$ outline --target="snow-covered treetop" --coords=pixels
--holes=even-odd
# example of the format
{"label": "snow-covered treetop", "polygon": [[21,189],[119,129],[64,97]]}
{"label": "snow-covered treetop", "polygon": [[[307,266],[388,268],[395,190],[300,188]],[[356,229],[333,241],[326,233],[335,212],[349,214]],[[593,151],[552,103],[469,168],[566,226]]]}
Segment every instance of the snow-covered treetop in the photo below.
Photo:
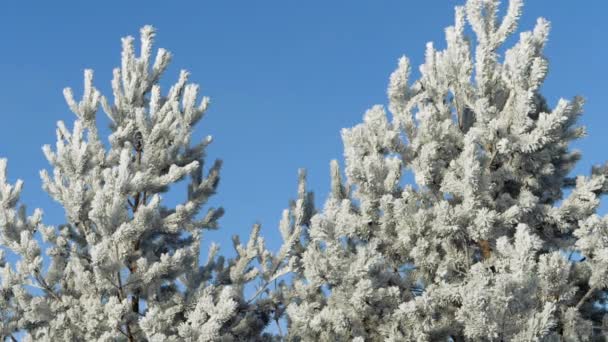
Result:
{"label": "snow-covered treetop", "polygon": [[[199,86],[188,82],[189,73],[181,70],[178,80],[165,94],[158,83],[171,59],[171,54],[162,48],[154,56],[152,48],[155,32],[151,25],[141,28],[140,52],[136,53],[134,37],[122,38],[122,65],[114,70],[112,82],[113,102],[103,95],[93,86],[93,72],[85,69],[83,96],[77,101],[70,87],[64,90],[66,102],[76,117],[72,129],[60,121],[57,126],[57,142],[54,148],[46,144],[43,149],[53,171],[40,171],[43,187],[65,210],[66,222],[58,227],[43,226],[40,211],[27,218],[24,209],[17,208],[22,181],[13,186],[6,183],[6,160],[0,160],[1,244],[21,257],[14,268],[2,258],[2,299],[0,303],[2,322],[2,337],[14,338],[15,332],[23,331],[26,339],[55,341],[60,340],[198,341],[269,340],[272,336],[262,331],[280,310],[278,304],[270,298],[281,294],[263,285],[253,298],[245,298],[244,287],[253,280],[268,284],[292,269],[288,246],[276,256],[265,249],[259,226],[253,228],[249,242],[244,246],[235,238],[236,257],[227,259],[219,255],[217,245],[211,245],[207,262],[200,261],[202,232],[206,229],[216,229],[224,209],[210,207],[200,216],[201,210],[218,187],[221,162],[217,160],[204,172],[205,150],[212,140],[209,136],[198,142],[192,142],[192,131],[207,110],[209,98],[199,99]],[[164,204],[163,196],[174,184],[187,179],[187,193],[182,202],[173,208]],[[100,135],[97,114],[100,105],[110,121],[110,134],[107,144]],[[283,230],[287,246],[293,245],[298,232]],[[41,250],[45,247],[49,261],[45,264]],[[37,238],[37,232],[41,233],[44,243]]]}
{"label": "snow-covered treetop", "polygon": [[[301,256],[303,265],[300,279],[294,284],[288,309],[290,336],[307,340],[357,340],[426,341],[453,340],[489,341],[576,340],[575,336],[592,336],[591,325],[601,324],[601,313],[594,309],[591,297],[606,286],[604,281],[607,270],[600,241],[608,239],[603,218],[596,216],[600,195],[607,191],[606,168],[595,168],[590,176],[568,177],[581,154],[569,148],[570,143],[584,135],[584,129],[576,124],[584,103],[581,98],[561,99],[552,108],[539,91],[549,68],[543,49],[548,39],[549,23],[541,17],[531,31],[522,32],[514,46],[504,47],[505,40],[515,32],[522,12],[522,0],[510,0],[503,17],[499,0],[470,0],[455,9],[455,24],[446,29],[446,49],[438,50],[428,42],[418,80],[412,80],[409,58],[402,57],[390,78],[388,91],[390,118],[382,106],[373,106],[364,116],[363,123],[342,131],[346,178],[342,181],[337,162],[332,162],[332,191],[323,211],[310,219],[310,240]],[[572,263],[566,256],[575,249],[588,258],[584,262]],[[404,184],[408,172],[413,173],[415,184]]]}

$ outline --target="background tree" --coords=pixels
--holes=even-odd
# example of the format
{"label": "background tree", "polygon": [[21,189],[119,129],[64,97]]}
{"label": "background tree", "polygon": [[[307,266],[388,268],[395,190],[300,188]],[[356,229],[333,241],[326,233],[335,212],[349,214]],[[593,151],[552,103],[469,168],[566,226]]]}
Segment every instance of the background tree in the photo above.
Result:
{"label": "background tree", "polygon": [[[176,341],[180,340],[217,341],[271,340],[273,336],[262,332],[278,309],[268,284],[290,269],[288,250],[298,234],[285,233],[286,245],[277,257],[266,250],[257,225],[253,228],[249,242],[245,246],[234,237],[236,257],[228,259],[218,255],[218,246],[211,245],[207,261],[200,260],[202,230],[217,228],[222,208],[209,208],[203,216],[198,215],[202,207],[217,190],[221,161],[216,161],[205,173],[202,166],[210,137],[192,145],[191,132],[207,109],[209,99],[198,100],[198,85],[188,83],[188,73],[184,70],[166,95],[162,95],[159,81],[172,56],[165,49],[159,49],[152,63],[153,27],[147,26],[141,29],[141,53],[136,57],[133,37],[123,38],[122,66],[114,70],[112,86],[114,100],[111,104],[93,85],[93,71],[85,70],[83,99],[76,102],[71,89],[66,88],[64,93],[68,106],[77,117],[71,130],[62,122],[58,122],[56,147],[44,146],[43,150],[53,169],[51,175],[45,170],[41,172],[43,187],[65,209],[66,223],[56,228],[43,225],[39,209],[29,218],[23,206],[18,207],[21,180],[13,186],[6,182],[6,160],[0,160],[0,243],[17,256],[16,266],[1,258],[2,278],[0,305],[3,338],[15,339],[15,332],[25,333],[24,340],[49,341]],[[187,198],[174,208],[163,205],[162,195],[174,184],[188,177]],[[96,115],[100,104],[111,121],[108,143],[101,140]],[[262,286],[253,298],[245,298],[245,286],[255,281],[262,281]]]}
{"label": "background tree", "polygon": [[[499,0],[468,0],[465,6],[456,8],[454,25],[446,29],[447,48],[438,51],[428,42],[419,80],[410,82],[410,61],[403,56],[396,71],[391,76],[388,91],[392,120],[379,105],[366,112],[363,123],[343,131],[346,180],[342,180],[337,161],[331,163],[332,189],[323,210],[302,225],[308,234],[303,240],[299,271],[289,293],[287,312],[290,340],[355,341],[584,341],[600,335],[592,330],[601,324],[603,312],[593,303],[608,284],[608,218],[596,215],[600,196],[608,191],[607,167],[595,167],[589,176],[568,177],[580,155],[568,145],[585,134],[582,127],[575,125],[583,106],[582,98],[562,99],[551,109],[539,90],[547,72],[547,61],[542,52],[549,33],[549,23],[541,17],[532,31],[521,33],[515,45],[505,50],[504,43],[516,29],[523,1],[510,0],[504,17],[499,20]],[[414,174],[415,184],[404,184],[409,170]],[[584,260],[572,261],[572,250],[583,254]],[[467,22],[474,35],[468,34]]]}

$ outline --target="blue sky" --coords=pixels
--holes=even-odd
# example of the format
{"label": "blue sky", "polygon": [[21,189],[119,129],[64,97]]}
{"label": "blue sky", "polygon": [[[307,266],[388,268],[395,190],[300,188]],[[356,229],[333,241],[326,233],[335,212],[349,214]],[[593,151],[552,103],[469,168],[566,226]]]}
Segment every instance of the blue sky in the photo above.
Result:
{"label": "blue sky", "polygon": [[[58,119],[71,123],[74,118],[63,101],[62,89],[70,85],[79,97],[82,90],[82,73],[85,68],[95,69],[96,86],[108,96],[112,69],[120,62],[120,38],[126,35],[138,36],[140,27],[148,23],[158,28],[156,47],[164,47],[174,54],[173,62],[163,82],[173,82],[182,68],[190,70],[192,81],[201,84],[204,94],[211,97],[212,105],[205,119],[199,124],[196,136],[214,135],[215,141],[209,148],[209,157],[224,159],[220,191],[211,204],[224,206],[226,211],[221,230],[207,236],[228,249],[231,234],[247,235],[253,223],[260,222],[270,246],[277,247],[279,240],[277,226],[282,210],[296,193],[297,168],[308,168],[310,189],[315,191],[318,206],[322,205],[329,188],[329,160],[342,157],[340,129],[360,122],[363,112],[373,104],[386,104],[386,85],[400,55],[408,55],[415,66],[421,64],[426,41],[434,41],[439,48],[444,45],[443,28],[453,23],[453,7],[464,1],[383,1],[304,1],[282,0],[250,1],[219,1],[104,1],[94,2],[76,1],[4,1],[0,3],[0,113],[1,117],[0,156],[9,158],[9,178],[14,181],[18,177],[26,181],[22,199],[30,206],[43,208],[48,225],[63,222],[63,210],[40,188],[39,169],[49,167],[41,151],[42,144],[55,144],[55,124]],[[520,29],[531,29],[539,15],[552,21],[553,27],[546,53],[550,61],[550,72],[543,89],[552,106],[560,98],[581,94],[588,100],[582,122],[588,127],[589,136],[575,145],[585,156],[576,171],[587,173],[591,165],[608,159],[607,113],[603,104],[608,92],[608,62],[606,3],[598,1],[569,1],[527,0]]]}

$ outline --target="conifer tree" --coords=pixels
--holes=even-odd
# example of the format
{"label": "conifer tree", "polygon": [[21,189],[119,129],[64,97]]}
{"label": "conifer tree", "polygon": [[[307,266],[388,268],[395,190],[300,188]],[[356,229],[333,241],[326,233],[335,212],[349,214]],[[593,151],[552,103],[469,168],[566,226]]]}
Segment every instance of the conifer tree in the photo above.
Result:
{"label": "conifer tree", "polygon": [[[587,341],[599,336],[604,312],[595,304],[608,285],[608,216],[598,216],[599,197],[608,191],[608,167],[594,167],[588,176],[568,176],[581,155],[570,149],[570,143],[584,135],[584,128],[576,124],[584,102],[579,96],[549,105],[539,90],[549,67],[543,51],[549,32],[549,23],[540,17],[532,31],[522,32],[514,45],[505,49],[505,40],[515,32],[522,8],[522,0],[509,0],[505,16],[499,17],[499,0],[467,0],[466,5],[455,9],[455,24],[446,29],[447,48],[438,50],[428,42],[419,80],[410,80],[410,61],[403,56],[390,79],[388,90],[390,117],[381,105],[366,111],[362,124],[342,131],[345,161],[344,180],[337,161],[331,162],[331,192],[321,212],[300,223],[304,231],[298,255],[299,269],[286,296],[289,340],[302,341]],[[404,184],[408,171],[414,175],[414,184]],[[570,257],[574,252],[584,256],[580,260]],[[311,203],[300,212],[312,212]]]}
{"label": "conifer tree", "polygon": [[[64,91],[66,102],[76,118],[71,130],[62,122],[58,122],[56,147],[43,146],[53,172],[41,171],[43,187],[65,210],[66,223],[58,227],[43,225],[39,209],[29,216],[18,200],[23,183],[9,184],[6,175],[6,160],[0,160],[0,244],[18,261],[11,263],[2,253],[0,260],[1,273],[0,304],[1,338],[14,340],[17,333],[24,334],[23,340],[48,341],[255,341],[273,340],[272,335],[262,332],[280,309],[268,285],[291,269],[288,252],[299,233],[284,231],[286,243],[277,257],[265,249],[259,225],[254,226],[248,243],[244,245],[234,237],[236,257],[228,259],[218,255],[218,245],[211,244],[207,261],[200,258],[202,232],[207,229],[217,229],[222,208],[209,208],[200,216],[201,209],[217,190],[221,163],[217,161],[205,172],[203,166],[205,151],[211,140],[209,136],[201,142],[192,142],[192,131],[207,109],[209,102],[207,98],[198,99],[198,85],[188,83],[188,72],[182,71],[167,95],[163,95],[158,82],[172,59],[170,53],[161,48],[152,62],[153,27],[147,26],[141,29],[141,53],[136,57],[133,37],[122,38],[122,65],[114,71],[112,83],[113,103],[106,99],[93,85],[93,71],[85,70],[83,97],[78,102],[69,88]],[[188,179],[187,196],[182,203],[174,207],[165,206],[162,197],[175,183]],[[110,120],[110,134],[107,143],[100,135],[97,117],[99,104]],[[245,298],[245,285],[260,280],[262,285],[253,297]]]}

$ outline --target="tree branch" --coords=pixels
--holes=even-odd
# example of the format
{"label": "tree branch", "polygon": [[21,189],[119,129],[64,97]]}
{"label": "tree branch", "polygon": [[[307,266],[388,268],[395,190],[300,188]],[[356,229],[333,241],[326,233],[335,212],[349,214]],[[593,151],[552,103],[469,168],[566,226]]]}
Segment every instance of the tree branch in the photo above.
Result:
{"label": "tree branch", "polygon": [[592,295],[598,288],[597,286],[592,286],[579,301],[576,306],[576,309],[579,310],[582,306]]}

